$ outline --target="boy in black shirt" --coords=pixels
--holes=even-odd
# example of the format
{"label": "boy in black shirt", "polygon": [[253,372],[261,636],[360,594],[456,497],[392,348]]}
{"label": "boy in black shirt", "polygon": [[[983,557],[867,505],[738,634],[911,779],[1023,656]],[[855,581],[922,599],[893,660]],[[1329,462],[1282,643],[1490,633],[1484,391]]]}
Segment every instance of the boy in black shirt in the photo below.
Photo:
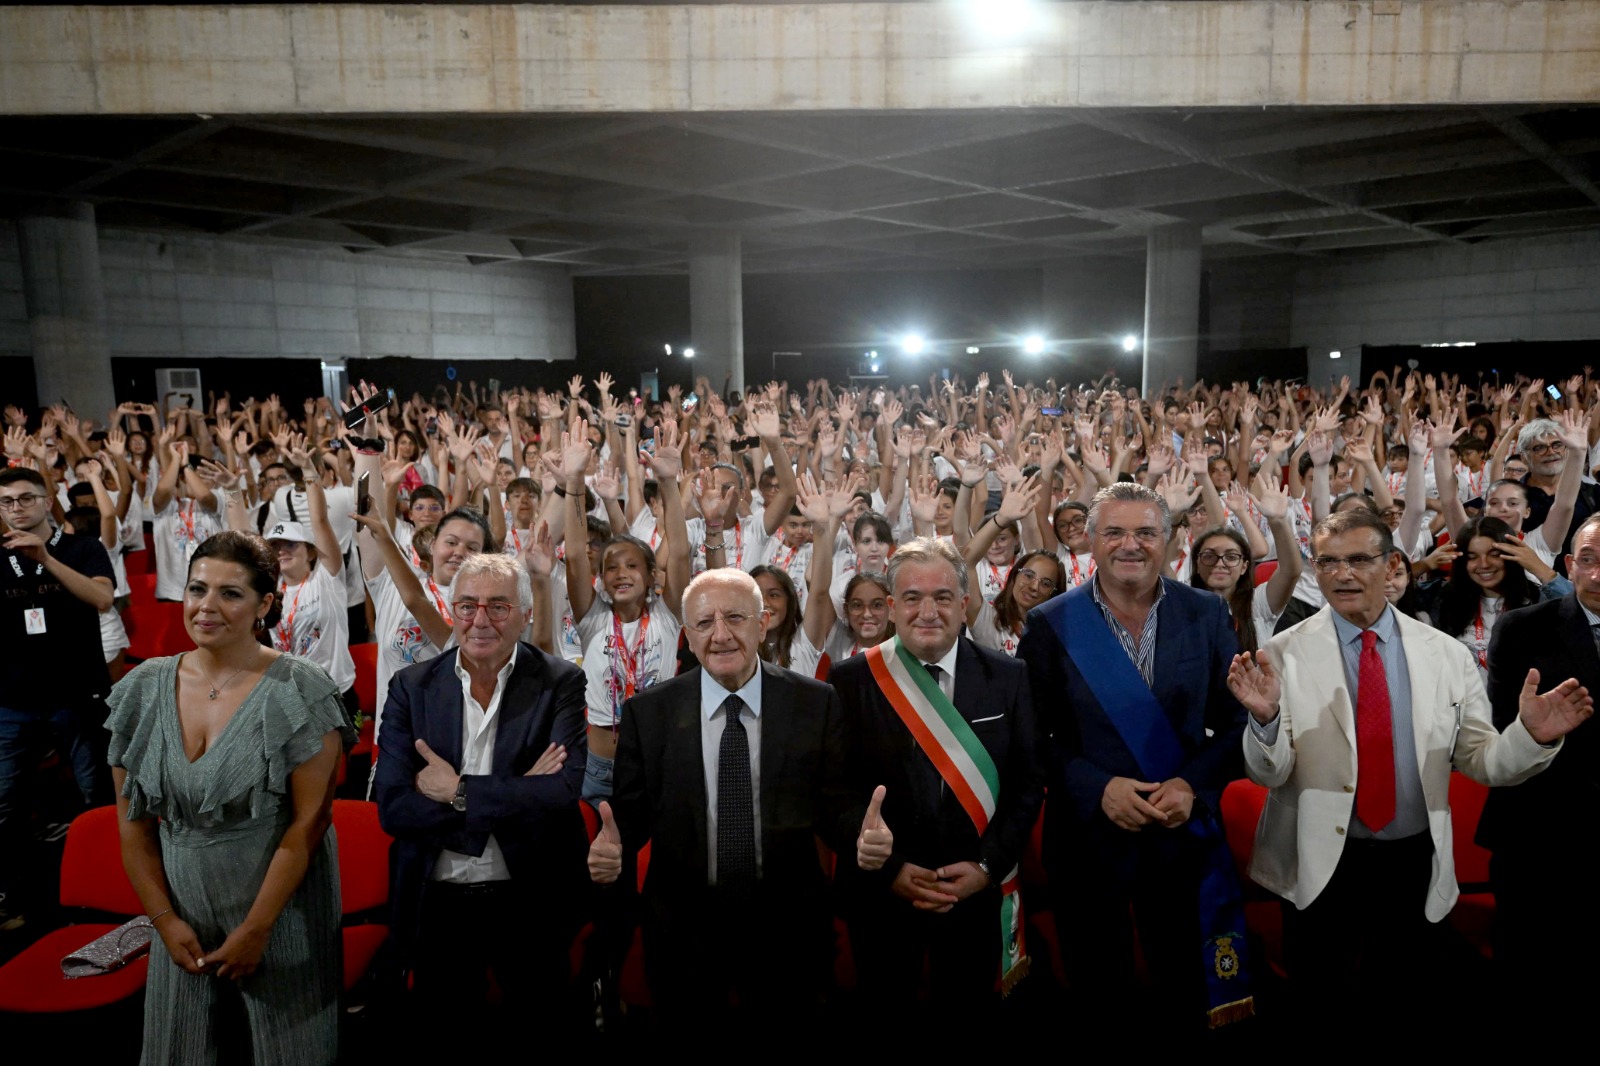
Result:
{"label": "boy in black shirt", "polygon": [[25,783],[52,742],[70,764],[87,807],[112,801],[103,726],[109,677],[101,650],[99,612],[112,606],[114,587],[111,560],[98,538],[72,535],[51,528],[46,484],[39,472],[19,467],[0,471],[0,518],[6,522],[0,557],[0,928],[17,924],[17,892],[28,864],[30,810],[23,804]]}

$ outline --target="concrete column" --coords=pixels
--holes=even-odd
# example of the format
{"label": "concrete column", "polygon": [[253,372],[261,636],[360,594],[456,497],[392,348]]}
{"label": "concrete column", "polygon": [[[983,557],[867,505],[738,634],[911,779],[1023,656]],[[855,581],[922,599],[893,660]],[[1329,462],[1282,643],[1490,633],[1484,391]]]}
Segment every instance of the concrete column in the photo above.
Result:
{"label": "concrete column", "polygon": [[79,203],[67,206],[59,214],[22,216],[17,227],[24,287],[40,405],[66,400],[81,417],[101,421],[116,402],[106,329],[106,311],[93,206]]}
{"label": "concrete column", "polygon": [[714,390],[722,390],[724,378],[731,374],[729,388],[742,392],[745,386],[742,307],[741,245],[738,234],[717,232],[702,235],[692,239],[690,247],[690,313],[691,343],[695,350],[693,373],[708,377]]}
{"label": "concrete column", "polygon": [[1145,296],[1143,376],[1143,394],[1149,396],[1165,382],[1173,385],[1180,377],[1189,384],[1196,380],[1201,278],[1201,231],[1199,225],[1180,223],[1157,228],[1148,235]]}

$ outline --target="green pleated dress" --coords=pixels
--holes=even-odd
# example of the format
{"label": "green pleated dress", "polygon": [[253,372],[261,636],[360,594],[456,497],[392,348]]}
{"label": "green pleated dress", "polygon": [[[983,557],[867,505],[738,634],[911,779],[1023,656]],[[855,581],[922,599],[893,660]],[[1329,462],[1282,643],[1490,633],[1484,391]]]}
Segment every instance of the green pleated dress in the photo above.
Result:
{"label": "green pleated dress", "polygon": [[[194,929],[203,950],[218,948],[250,911],[292,812],[289,775],[321,750],[323,737],[333,729],[354,740],[338,690],[320,666],[283,654],[270,665],[214,744],[192,764],[186,759],[176,701],[179,656],[146,661],[115,686],[109,698],[110,764],[125,769],[130,818],[160,817],[159,838],[174,911]],[[210,976],[188,974],[172,962],[159,937],[152,939],[142,1059],[144,1066],[236,1062],[246,1049],[255,1066],[322,1066],[337,1058],[341,964],[340,901],[335,834],[330,828],[312,859],[304,879],[276,922],[257,972],[240,984]]]}

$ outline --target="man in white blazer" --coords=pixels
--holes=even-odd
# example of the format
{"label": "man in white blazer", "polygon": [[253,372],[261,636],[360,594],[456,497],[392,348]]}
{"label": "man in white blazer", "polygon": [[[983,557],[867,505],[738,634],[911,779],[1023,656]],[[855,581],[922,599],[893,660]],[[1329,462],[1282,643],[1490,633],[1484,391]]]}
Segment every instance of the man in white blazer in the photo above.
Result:
{"label": "man in white blazer", "polygon": [[1489,786],[1514,785],[1540,772],[1558,755],[1562,737],[1593,713],[1589,693],[1572,678],[1539,696],[1537,671],[1531,671],[1521,695],[1519,717],[1500,734],[1493,727],[1490,706],[1469,652],[1460,642],[1391,608],[1384,595],[1386,574],[1407,564],[1382,520],[1361,510],[1331,514],[1313,530],[1313,566],[1328,607],[1274,638],[1258,655],[1235,658],[1228,684],[1252,716],[1242,744],[1249,778],[1271,789],[1257,832],[1250,875],[1285,901],[1285,952],[1297,1003],[1324,1012],[1330,1003],[1396,1003],[1449,997],[1450,969],[1437,924],[1457,901],[1447,783],[1452,767]]}

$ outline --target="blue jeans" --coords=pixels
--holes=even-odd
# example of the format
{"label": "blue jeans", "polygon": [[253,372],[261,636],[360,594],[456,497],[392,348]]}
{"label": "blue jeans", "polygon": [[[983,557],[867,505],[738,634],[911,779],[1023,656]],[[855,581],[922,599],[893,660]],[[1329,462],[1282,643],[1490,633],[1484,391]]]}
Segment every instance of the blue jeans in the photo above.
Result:
{"label": "blue jeans", "polygon": [[13,891],[25,865],[22,857],[30,851],[29,833],[30,810],[25,802],[29,779],[35,775],[38,762],[53,745],[70,767],[86,807],[112,802],[113,795],[107,758],[108,738],[103,723],[103,705],[95,705],[96,715],[88,709],[63,708],[50,712],[34,713],[0,705],[0,857],[0,891]]}
{"label": "blue jeans", "polygon": [[614,760],[601,757],[591,751],[586,755],[585,775],[581,795],[582,799],[593,804],[603,799],[608,799],[612,796],[613,782]]}

